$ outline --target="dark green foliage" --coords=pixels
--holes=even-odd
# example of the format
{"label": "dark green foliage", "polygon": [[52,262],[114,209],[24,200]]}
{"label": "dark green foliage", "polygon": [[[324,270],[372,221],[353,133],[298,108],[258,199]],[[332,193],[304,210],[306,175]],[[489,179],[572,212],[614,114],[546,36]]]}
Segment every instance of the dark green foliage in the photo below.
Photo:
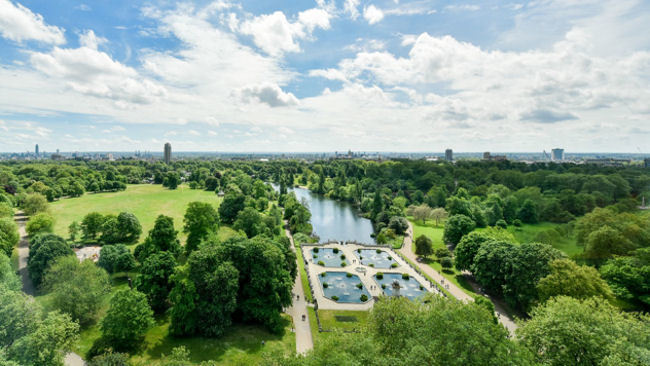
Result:
{"label": "dark green foliage", "polygon": [[263,229],[262,224],[262,216],[255,208],[251,207],[246,207],[238,214],[233,226],[234,230],[242,230],[249,239],[261,233]]}
{"label": "dark green foliage", "polygon": [[145,333],[149,327],[153,325],[153,313],[148,303],[145,295],[135,290],[129,289],[124,289],[116,291],[110,301],[110,306],[106,314],[101,323],[102,338],[116,350],[118,351],[135,349],[142,340]]}
{"label": "dark green foliage", "polygon": [[219,218],[217,212],[211,204],[202,202],[191,202],[188,207],[184,216],[184,232],[188,235],[185,250],[188,254],[197,248],[201,241],[205,239],[210,233],[217,230]]}
{"label": "dark green foliage", "polygon": [[600,268],[600,272],[605,280],[608,282],[616,296],[627,301],[635,303],[641,308],[646,310],[650,310],[650,248],[643,248],[632,252],[630,257],[621,257],[612,259],[607,262]]}
{"label": "dark green foliage", "polygon": [[124,353],[115,353],[111,351],[110,352],[96,356],[88,362],[88,366],[129,366],[129,355]]}
{"label": "dark green foliage", "polygon": [[99,213],[95,212],[91,212],[85,216],[81,223],[82,236],[84,240],[95,240],[101,232],[104,222],[104,216]]}
{"label": "dark green foliage", "polygon": [[177,172],[171,171],[173,172],[168,172],[165,176],[162,183],[163,187],[166,187],[172,190],[176,189],[181,182],[181,180],[180,176]]}
{"label": "dark green foliage", "polygon": [[0,253],[5,253],[9,258],[12,254],[13,248],[19,243],[20,237],[17,226],[11,218],[0,218]]}
{"label": "dark green foliage", "polygon": [[469,217],[465,215],[460,214],[451,216],[447,221],[444,229],[443,240],[447,243],[454,244],[458,244],[462,237],[467,234],[471,232],[476,226],[474,221]]}
{"label": "dark green foliage", "polygon": [[488,234],[481,232],[472,232],[464,236],[454,250],[455,258],[455,265],[457,269],[461,271],[466,270],[471,270],[472,266],[474,262],[474,258],[482,244],[492,239]]}
{"label": "dark green foliage", "polygon": [[225,196],[223,201],[220,205],[218,211],[220,219],[223,223],[228,224],[233,224],[235,221],[240,211],[244,209],[245,205],[245,196],[239,192],[233,191],[229,191]]}
{"label": "dark green foliage", "polygon": [[138,290],[146,295],[153,312],[162,312],[168,308],[168,302],[167,298],[172,288],[172,284],[170,278],[174,272],[176,265],[176,261],[173,255],[169,252],[158,252],[148,257],[142,264],[140,268],[140,273],[135,280],[135,286]]}
{"label": "dark green foliage", "polygon": [[105,244],[117,244],[115,243],[131,244],[136,242],[142,232],[141,226],[136,216],[131,213],[126,212],[122,212],[117,217],[110,215],[104,217],[104,222],[101,229],[102,231],[102,235],[100,241]]}
{"label": "dark green foliage", "polygon": [[41,212],[36,214],[29,219],[26,226],[26,231],[29,236],[34,236],[41,233],[52,233],[55,221],[53,216],[45,212]]}
{"label": "dark green foliage", "polygon": [[393,216],[390,220],[388,226],[389,228],[394,230],[396,234],[400,235],[404,235],[409,226],[408,221],[403,217],[397,216]]}
{"label": "dark green foliage", "polygon": [[174,229],[173,218],[161,215],[156,219],[153,229],[149,232],[148,236],[143,243],[136,247],[134,255],[137,260],[142,263],[151,255],[158,252],[167,251],[176,257],[181,251],[180,243],[177,237],[178,232]]}
{"label": "dark green foliage", "polygon": [[109,245],[103,246],[100,252],[100,256],[97,264],[108,272],[110,273],[125,272],[134,269],[136,265],[135,259],[129,248],[122,244],[118,244],[114,245]]}
{"label": "dark green foliage", "polygon": [[518,211],[517,216],[519,220],[524,223],[533,224],[538,222],[538,210],[536,204],[530,199],[526,199]]}
{"label": "dark green foliage", "polygon": [[38,193],[28,194],[27,196],[22,204],[22,206],[24,213],[30,216],[34,215],[38,213],[48,211],[48,205],[46,197]]}
{"label": "dark green foliage", "polygon": [[28,267],[30,276],[35,286],[40,286],[45,272],[56,259],[63,256],[73,255],[74,253],[64,239],[53,234],[41,234],[31,239],[29,256],[28,261]]}
{"label": "dark green foliage", "polygon": [[440,261],[442,268],[448,269],[453,267],[453,261],[451,257],[444,257],[440,259]]}

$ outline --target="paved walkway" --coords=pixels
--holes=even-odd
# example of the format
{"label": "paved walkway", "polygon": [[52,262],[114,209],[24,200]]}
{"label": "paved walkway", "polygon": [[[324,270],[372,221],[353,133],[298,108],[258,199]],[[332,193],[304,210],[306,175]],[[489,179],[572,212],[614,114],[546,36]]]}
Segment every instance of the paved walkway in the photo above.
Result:
{"label": "paved walkway", "polygon": [[[34,297],[35,293],[35,289],[29,275],[27,264],[29,256],[29,242],[25,227],[28,218],[22,211],[18,211],[14,218],[19,227],[20,241],[18,247],[18,253],[19,259],[18,264],[18,268],[22,283],[23,292]],[[85,366],[86,364],[84,360],[77,354],[73,352],[71,352],[65,355],[64,362],[64,366]]]}
{"label": "paved walkway", "polygon": [[[453,283],[447,280],[437,271],[428,265],[417,261],[417,256],[414,251],[413,244],[413,225],[409,220],[409,227],[404,239],[404,244],[399,251],[416,265],[426,274],[447,290],[454,297],[462,301],[474,301],[474,299]],[[507,316],[503,306],[501,304],[491,299],[495,307],[495,311],[498,316],[500,323],[504,325],[512,336],[517,328],[516,324],[512,319]]]}
{"label": "paved walkway", "polygon": [[[313,340],[310,325],[306,299],[302,285],[299,263],[297,263],[298,274],[297,274],[294,285],[293,290],[294,297],[292,305],[287,309],[287,313],[292,316],[296,339],[296,352],[303,355],[313,348]],[[292,235],[289,230],[285,228],[285,232],[291,243],[292,250],[296,251]],[[295,260],[299,261],[301,259],[298,258]],[[302,319],[303,315],[306,319]]]}

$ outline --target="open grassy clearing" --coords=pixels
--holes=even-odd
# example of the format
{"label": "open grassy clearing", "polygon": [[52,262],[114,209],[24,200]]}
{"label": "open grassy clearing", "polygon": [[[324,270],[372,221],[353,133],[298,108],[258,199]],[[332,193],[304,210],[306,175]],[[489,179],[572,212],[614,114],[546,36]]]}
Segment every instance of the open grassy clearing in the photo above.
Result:
{"label": "open grassy clearing", "polygon": [[142,239],[154,225],[156,217],[161,214],[172,217],[182,242],[184,242],[186,235],[182,233],[183,217],[188,204],[193,201],[210,202],[217,208],[222,200],[215,193],[202,190],[192,190],[186,185],[181,185],[175,190],[170,190],[159,185],[141,184],[143,185],[129,185],[125,191],[93,194],[85,194],[83,197],[59,200],[50,204],[50,209],[56,220],[54,231],[57,235],[68,237],[68,226],[74,221],[80,222],[86,214],[95,211],[104,214],[118,214],[124,211],[133,213],[139,220],[143,229]]}
{"label": "open grassy clearing", "polygon": [[[520,243],[540,242],[548,244],[561,251],[571,257],[581,254],[584,248],[576,243],[575,237],[570,231],[566,229],[566,224],[559,224],[546,222],[535,224],[523,224],[520,228],[513,225],[508,226],[507,230],[514,235],[515,239]],[[477,231],[485,230],[482,228],[478,228]]]}
{"label": "open grassy clearing", "polygon": [[309,318],[313,341],[315,348],[319,346],[330,337],[335,337],[338,332],[351,331],[357,331],[361,328],[366,326],[368,322],[370,311],[355,311],[333,310],[318,310],[318,314],[323,328],[327,332],[319,332],[318,328],[318,324],[316,320],[316,313],[313,307],[308,307]]}

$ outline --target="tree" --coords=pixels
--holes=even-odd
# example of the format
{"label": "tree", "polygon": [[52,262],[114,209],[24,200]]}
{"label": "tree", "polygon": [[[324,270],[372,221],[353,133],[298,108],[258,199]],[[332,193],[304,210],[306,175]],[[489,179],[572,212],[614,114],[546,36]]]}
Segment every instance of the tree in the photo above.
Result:
{"label": "tree", "polygon": [[261,233],[262,229],[262,216],[255,208],[247,207],[240,211],[233,226],[234,230],[241,230],[245,233],[248,238],[255,236]]}
{"label": "tree", "polygon": [[428,205],[424,203],[423,204],[416,206],[410,206],[407,212],[409,215],[413,216],[414,220],[421,220],[423,224],[425,223],[427,219],[431,217],[433,212],[432,208]]}
{"label": "tree", "polygon": [[164,251],[168,251],[176,257],[181,251],[180,243],[177,237],[178,232],[174,229],[173,218],[163,215],[159,215],[156,220],[153,229],[149,232],[148,236],[143,243],[136,247],[134,254],[137,260],[142,263],[151,255],[157,252]]}
{"label": "tree", "polygon": [[109,273],[125,272],[133,269],[136,265],[135,259],[128,247],[123,244],[117,244],[113,245],[107,245],[102,247],[97,265],[105,269]]}
{"label": "tree", "polygon": [[409,226],[409,224],[407,220],[403,217],[397,216],[393,216],[390,220],[388,226],[391,229],[397,234],[400,235],[404,235],[407,230],[408,230]]}
{"label": "tree", "polygon": [[460,271],[471,270],[476,255],[481,245],[490,240],[494,240],[494,238],[484,232],[471,232],[463,237],[454,250],[455,258],[455,266]]}
{"label": "tree", "polygon": [[82,221],[81,226],[82,236],[84,240],[95,240],[101,232],[103,225],[104,221],[104,217],[99,213],[95,212],[91,212],[84,217]]}
{"label": "tree", "polygon": [[538,214],[537,205],[530,199],[526,199],[521,206],[518,211],[517,216],[523,223],[533,224],[538,222]]}
{"label": "tree", "polygon": [[89,324],[96,320],[103,303],[103,296],[110,292],[110,280],[105,270],[96,266],[92,261],[88,260],[81,262],[74,256],[59,257],[46,272],[43,282],[43,288],[49,292],[50,300],[53,307],[71,316],[73,320],[84,326]]}
{"label": "tree", "polygon": [[42,310],[40,304],[36,302],[30,297],[18,289],[11,289],[5,286],[0,286],[0,348],[5,348],[14,344],[17,340],[34,332],[40,322],[42,315]]}
{"label": "tree", "polygon": [[[217,231],[219,218],[217,212],[211,204],[202,202],[190,202],[184,216],[184,232],[188,235],[185,250],[188,255],[197,248],[201,241],[205,239],[209,233]],[[217,178],[211,178],[215,180]]]}
{"label": "tree", "polygon": [[452,215],[447,221],[445,225],[443,239],[447,243],[458,244],[462,237],[467,234],[474,230],[475,224],[472,219],[465,215]]}
{"label": "tree", "polygon": [[541,302],[547,301],[549,298],[562,295],[572,297],[578,299],[583,299],[591,297],[600,296],[609,300],[613,299],[613,295],[612,291],[608,285],[601,277],[599,273],[595,268],[587,266],[581,266],[569,259],[556,259],[550,263],[550,273],[545,277],[540,279],[537,285],[537,291]]}
{"label": "tree", "polygon": [[430,217],[435,220],[436,226],[439,226],[440,221],[445,220],[448,216],[448,212],[442,207],[436,207],[438,208],[434,208],[431,212]]}
{"label": "tree", "polygon": [[506,278],[511,271],[512,257],[515,250],[515,246],[508,242],[490,240],[482,244],[479,248],[474,258],[471,270],[475,277],[478,284],[479,284],[489,292],[499,295],[502,294],[503,288],[506,283]]}
{"label": "tree", "polygon": [[30,216],[34,215],[41,212],[46,212],[48,209],[48,205],[46,197],[39,193],[28,194],[22,205],[24,213]]}
{"label": "tree", "polygon": [[564,254],[547,244],[535,243],[525,243],[513,248],[513,252],[509,258],[511,260],[505,265],[509,270],[505,278],[503,290],[504,299],[512,307],[522,311],[528,311],[532,303],[538,299],[538,295],[536,286],[540,279],[548,275],[551,270],[550,263],[556,259],[565,258]]}
{"label": "tree", "polygon": [[117,353],[110,351],[94,357],[88,362],[88,366],[129,366],[129,355],[125,353]]}
{"label": "tree", "polygon": [[[182,336],[193,335],[202,333],[201,328],[206,325],[201,319],[200,311],[206,310],[205,305],[210,306],[210,303],[205,303],[207,299],[201,305],[205,307],[197,310],[200,299],[193,281],[187,278],[186,274],[178,273],[172,277],[173,288],[169,295],[169,299],[171,306],[169,310],[171,321],[169,329],[170,334],[177,336]],[[208,326],[205,333],[210,333]],[[230,281],[225,282],[230,284]]]}
{"label": "tree", "polygon": [[47,213],[38,213],[30,218],[26,226],[26,231],[30,237],[40,233],[50,233],[53,231],[54,221],[54,217]]}
{"label": "tree", "polygon": [[101,323],[102,337],[117,350],[127,350],[135,348],[136,345],[141,342],[147,329],[154,324],[153,317],[153,312],[149,306],[146,296],[140,292],[130,289],[123,289],[115,292],[110,301],[110,306],[106,314]]}
{"label": "tree", "polygon": [[219,216],[222,222],[226,224],[233,224],[237,217],[240,211],[244,209],[245,203],[245,196],[241,193],[234,191],[229,191],[225,196],[223,201],[218,209]]}
{"label": "tree", "polygon": [[416,238],[415,243],[415,253],[420,256],[426,257],[432,254],[433,254],[433,244],[431,240],[431,239],[424,235],[421,235]]}
{"label": "tree", "polygon": [[629,257],[619,257],[609,260],[600,268],[600,272],[605,280],[608,282],[616,296],[624,300],[635,304],[645,310],[650,310],[650,269],[650,248],[636,249]]}
{"label": "tree", "polygon": [[12,256],[13,248],[19,243],[20,237],[17,226],[13,220],[9,218],[0,218],[0,253],[4,253],[8,256]]}
{"label": "tree", "polygon": [[601,261],[610,258],[614,255],[624,255],[634,249],[634,245],[618,231],[608,226],[604,226],[591,233],[587,238],[587,240],[584,254],[586,258]]}
{"label": "tree", "polygon": [[171,190],[175,190],[181,182],[181,180],[180,176],[177,172],[173,171],[172,172],[168,172],[165,176],[162,184],[163,186],[168,188]]}
{"label": "tree", "polygon": [[81,229],[81,225],[76,221],[73,221],[68,227],[68,231],[70,238],[71,241],[76,241],[76,239]]}
{"label": "tree", "polygon": [[71,350],[78,337],[79,325],[71,320],[68,315],[55,311],[47,314],[47,317],[43,320],[38,322],[34,331],[19,339],[9,348],[8,353],[9,357],[24,365],[58,366],[63,364],[63,359],[66,353]]}
{"label": "tree", "polygon": [[19,279],[11,265],[10,259],[4,253],[0,252],[0,286],[3,286],[9,290],[20,291],[21,287],[21,283]]}
{"label": "tree", "polygon": [[438,260],[441,260],[443,258],[450,258],[452,255],[448,248],[446,247],[439,247],[434,249],[434,254]]}
{"label": "tree", "polygon": [[590,298],[583,300],[560,296],[549,300],[532,311],[530,320],[522,323],[517,332],[522,342],[535,356],[538,362],[547,365],[638,365],[645,364],[650,353],[650,335],[648,331],[649,315],[635,315],[623,313],[602,298]]}
{"label": "tree", "polygon": [[136,216],[131,213],[123,212],[116,216],[109,215],[104,218],[104,220],[101,231],[102,231],[102,235],[100,239],[104,244],[114,244],[118,243],[131,244],[136,242],[142,232],[141,226]]}
{"label": "tree", "polygon": [[443,257],[439,259],[441,266],[445,269],[449,269],[453,267],[453,259],[450,257]]}
{"label": "tree", "polygon": [[135,285],[138,290],[146,295],[153,312],[162,312],[167,309],[168,305],[167,297],[172,288],[172,284],[170,278],[174,272],[176,265],[176,261],[173,255],[168,252],[159,252],[150,256],[145,260],[140,269],[140,273],[136,278]]}
{"label": "tree", "polygon": [[31,239],[28,261],[29,274],[35,286],[39,286],[41,283],[45,272],[49,267],[57,258],[65,256],[73,255],[74,253],[64,239],[53,234],[40,234]]}

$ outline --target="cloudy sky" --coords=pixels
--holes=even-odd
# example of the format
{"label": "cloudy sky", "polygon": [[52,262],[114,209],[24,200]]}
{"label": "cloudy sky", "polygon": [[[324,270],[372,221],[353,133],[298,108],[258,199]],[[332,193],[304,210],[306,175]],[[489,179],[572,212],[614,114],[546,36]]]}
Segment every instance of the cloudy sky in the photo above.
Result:
{"label": "cloudy sky", "polygon": [[340,150],[403,151],[441,151],[448,147],[458,151],[538,151],[562,146],[568,151],[650,152],[650,2],[646,0],[542,0],[523,2],[500,0],[468,1],[390,0],[212,1],[148,1],[0,0],[0,151],[30,151],[37,142],[46,151],[161,150],[163,143],[169,140],[177,151],[329,151]]}

